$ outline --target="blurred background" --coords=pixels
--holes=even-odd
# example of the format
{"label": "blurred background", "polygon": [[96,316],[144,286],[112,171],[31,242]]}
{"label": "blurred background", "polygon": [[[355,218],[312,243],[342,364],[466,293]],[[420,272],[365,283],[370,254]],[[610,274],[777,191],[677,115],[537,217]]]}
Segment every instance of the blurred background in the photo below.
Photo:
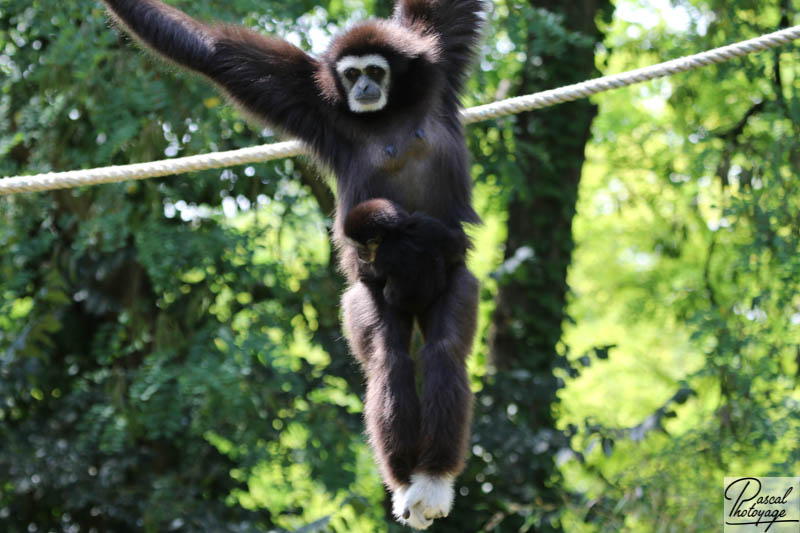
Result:
{"label": "blurred background", "polygon": [[[721,532],[723,475],[791,476],[800,473],[800,179],[800,51],[796,44],[582,101],[469,126],[476,207],[486,223],[470,230],[476,244],[469,263],[482,282],[480,328],[469,367],[476,402],[470,455],[451,516],[430,528],[436,532]],[[341,334],[338,303],[343,286],[328,239],[334,200],[326,178],[304,157],[137,182],[0,197],[0,530],[9,532],[202,531],[350,532],[405,531],[387,518],[386,496],[362,433],[363,380]],[[274,142],[273,132],[250,125],[204,81],[149,57],[111,27],[100,3],[90,0],[0,0],[0,175],[66,170],[160,159]],[[463,102],[468,106],[564,85],[693,53],[800,23],[798,0],[529,0],[494,0],[484,42]],[[170,3],[201,19],[241,23],[319,52],[338,29],[365,17],[390,15],[391,1],[176,0]]]}

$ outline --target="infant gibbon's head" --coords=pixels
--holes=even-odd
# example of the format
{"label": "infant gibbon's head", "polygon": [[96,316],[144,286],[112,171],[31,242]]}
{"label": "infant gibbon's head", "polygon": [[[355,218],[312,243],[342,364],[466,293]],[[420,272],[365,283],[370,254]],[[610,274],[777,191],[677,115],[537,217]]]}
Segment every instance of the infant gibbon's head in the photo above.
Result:
{"label": "infant gibbon's head", "polygon": [[379,246],[387,234],[398,227],[402,222],[408,218],[408,214],[401,208],[389,200],[380,198],[369,200],[358,204],[347,213],[344,224],[344,231],[346,240],[355,247],[360,258],[367,262],[373,262]]}

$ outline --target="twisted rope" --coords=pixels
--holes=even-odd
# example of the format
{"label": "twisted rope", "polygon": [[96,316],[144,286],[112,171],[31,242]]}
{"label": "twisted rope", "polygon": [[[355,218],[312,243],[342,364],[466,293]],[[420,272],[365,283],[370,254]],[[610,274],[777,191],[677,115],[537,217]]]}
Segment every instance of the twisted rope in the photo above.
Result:
{"label": "twisted rope", "polygon": [[106,183],[113,183],[131,180],[138,180],[187,172],[265,161],[294,156],[307,153],[305,146],[298,140],[289,141],[222,152],[218,152],[143,163],[104,167],[92,169],[38,174],[39,175],[8,177],[0,179],[0,195],[27,192],[51,190]]}
{"label": "twisted rope", "polygon": [[587,97],[603,92],[703,67],[779,46],[800,38],[800,26],[794,26],[789,28],[737,43],[721,47],[700,53],[614,75],[605,76],[556,89],[508,99],[467,109],[462,112],[463,121],[467,124],[546,107]]}
{"label": "twisted rope", "polygon": [[[614,75],[606,76],[563,87],[474,107],[462,111],[462,122],[469,124],[503,116],[542,108],[591,96],[603,92],[695,69],[783,45],[800,38],[800,25],[737,43],[650,66]],[[157,177],[186,172],[273,160],[307,153],[308,149],[300,141],[295,140],[223,152],[219,152],[144,163],[24,176],[6,177],[0,180],[0,195],[50,190]]]}

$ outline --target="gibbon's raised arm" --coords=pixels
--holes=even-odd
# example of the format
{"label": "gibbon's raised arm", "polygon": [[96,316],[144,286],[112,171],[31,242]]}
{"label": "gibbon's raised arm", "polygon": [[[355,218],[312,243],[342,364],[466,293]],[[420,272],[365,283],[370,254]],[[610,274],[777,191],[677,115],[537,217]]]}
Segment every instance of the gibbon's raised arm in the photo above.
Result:
{"label": "gibbon's raised arm", "polygon": [[318,66],[317,60],[290,43],[278,38],[266,37],[242,27],[222,25],[218,26],[205,25],[180,11],[157,0],[103,0],[115,20],[138,41],[167,59],[208,77],[247,112],[290,135],[298,137],[318,150],[325,141],[326,128],[322,108],[325,104],[315,84],[315,76]]}
{"label": "gibbon's raised arm", "polygon": [[159,1],[143,0],[104,0],[114,18],[123,28],[140,42],[166,58],[188,68],[203,73],[214,51],[214,39],[212,30],[178,10]]}
{"label": "gibbon's raised arm", "polygon": [[442,55],[441,64],[450,88],[455,97],[462,89],[467,77],[467,72],[473,61],[488,7],[488,0],[398,0],[393,17],[405,26],[424,26],[439,36]]}

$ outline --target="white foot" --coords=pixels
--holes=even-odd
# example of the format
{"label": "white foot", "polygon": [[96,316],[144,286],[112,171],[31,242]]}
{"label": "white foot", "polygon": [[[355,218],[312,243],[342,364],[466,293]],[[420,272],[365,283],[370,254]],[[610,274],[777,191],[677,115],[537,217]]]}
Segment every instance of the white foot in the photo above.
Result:
{"label": "white foot", "polygon": [[420,473],[411,475],[411,485],[401,488],[393,493],[393,513],[401,523],[406,524],[416,529],[424,530],[430,526],[434,519],[448,516],[452,506],[454,495],[452,476],[435,476]]}
{"label": "white foot", "polygon": [[409,509],[407,505],[407,494],[410,486],[404,486],[395,490],[392,496],[393,509],[393,513],[398,522],[416,529],[425,530],[431,525],[433,521],[425,519],[422,515]]}

